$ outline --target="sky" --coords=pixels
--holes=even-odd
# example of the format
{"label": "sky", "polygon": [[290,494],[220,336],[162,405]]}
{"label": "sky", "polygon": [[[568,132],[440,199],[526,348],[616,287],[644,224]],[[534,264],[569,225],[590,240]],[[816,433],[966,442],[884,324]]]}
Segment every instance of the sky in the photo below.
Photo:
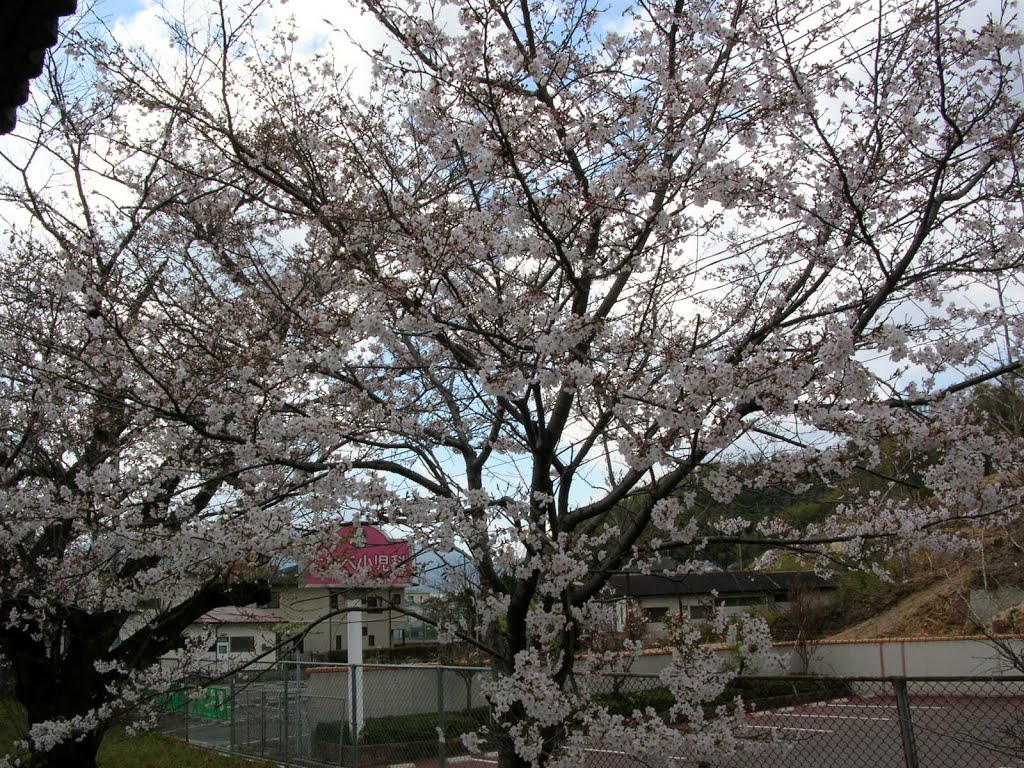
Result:
{"label": "sky", "polygon": [[[274,21],[282,21],[291,18],[295,21],[300,50],[311,51],[329,44],[337,56],[358,55],[348,40],[349,35],[364,45],[371,45],[377,40],[383,40],[370,16],[361,13],[345,0],[273,0],[261,14],[268,26]],[[155,42],[163,37],[163,30],[159,20],[163,15],[195,19],[212,14],[216,6],[216,0],[165,0],[161,3],[154,0],[94,0],[93,11],[113,28],[118,38],[123,38],[126,32],[130,38],[142,43]],[[228,8],[239,8],[246,0],[226,0]]]}
{"label": "sky", "polygon": [[[301,54],[309,54],[329,48],[334,58],[335,65],[355,70],[366,62],[355,43],[370,48],[385,44],[385,36],[372,18],[353,7],[351,0],[270,0],[261,15],[266,29],[275,21],[294,20],[297,37],[297,51]],[[166,46],[164,31],[160,19],[165,12],[175,17],[199,19],[212,14],[218,0],[91,0],[91,6],[95,14],[111,26],[119,39],[134,41],[157,51]],[[968,7],[963,16],[963,22],[970,27],[981,25],[989,15],[999,16],[1002,0],[967,0]],[[607,4],[612,26],[618,26],[623,20],[621,13],[628,4],[625,0],[609,0]],[[849,22],[866,33],[873,30],[873,24],[862,27],[863,19],[854,13]],[[258,0],[225,0],[228,8],[236,8]],[[876,3],[865,0],[865,10],[869,15],[876,7]],[[80,12],[87,8],[88,0],[79,3]]]}
{"label": "sky", "polygon": [[[157,4],[152,0],[94,0],[96,9],[105,17],[111,19],[128,19]],[[298,15],[306,17],[337,15],[339,11],[346,10],[349,4],[346,0],[292,0],[288,4]],[[990,13],[997,14],[1000,6],[1000,0],[978,0],[968,12],[968,16],[972,22],[981,21]],[[203,5],[202,0],[169,0],[168,5],[173,8]],[[615,6],[620,3],[610,3]]]}

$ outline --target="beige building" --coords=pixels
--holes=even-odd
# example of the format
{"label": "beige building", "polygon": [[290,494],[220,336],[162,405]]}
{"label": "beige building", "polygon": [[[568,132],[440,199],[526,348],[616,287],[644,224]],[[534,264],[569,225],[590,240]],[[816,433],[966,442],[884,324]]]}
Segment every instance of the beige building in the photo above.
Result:
{"label": "beige building", "polygon": [[[226,606],[210,610],[186,628],[183,634],[187,644],[195,646],[195,651],[189,654],[192,663],[199,662],[205,666],[207,662],[223,663],[234,667],[255,662],[275,662],[279,656],[277,647],[280,629],[283,625],[283,618],[277,611],[264,607],[246,606],[242,607]],[[161,668],[175,670],[181,662],[180,650],[173,650],[160,659]],[[140,613],[136,619],[139,624],[145,623],[147,616]]]}
{"label": "beige building", "polygon": [[[286,573],[281,573],[271,607],[285,618],[284,637],[302,633],[292,652],[302,659],[321,660],[340,660],[347,656],[352,602],[357,598],[360,602],[362,649],[391,648],[401,636],[405,623],[404,614],[392,608],[402,608],[405,586],[411,583],[413,557],[410,542],[400,539],[393,539],[379,527],[355,523],[338,528],[336,542],[314,561],[301,568],[296,564]],[[364,585],[358,589],[346,586],[354,583]]]}
{"label": "beige building", "polygon": [[[348,613],[340,611],[348,606],[350,598],[348,590],[317,586],[283,586],[274,589],[273,610],[286,622],[279,628],[284,636],[300,631],[304,627],[310,627],[295,649],[302,659],[326,660],[331,652],[347,651]],[[401,630],[406,626],[405,615],[390,609],[390,605],[403,606],[404,587],[390,587],[369,592],[362,599],[362,636],[364,649],[389,648],[401,640]]]}
{"label": "beige building", "polygon": [[258,659],[265,661],[276,661],[277,630],[284,618],[276,611],[264,608],[224,606],[210,611],[202,616],[186,630],[186,637],[210,640],[205,657],[215,660],[246,663]]}

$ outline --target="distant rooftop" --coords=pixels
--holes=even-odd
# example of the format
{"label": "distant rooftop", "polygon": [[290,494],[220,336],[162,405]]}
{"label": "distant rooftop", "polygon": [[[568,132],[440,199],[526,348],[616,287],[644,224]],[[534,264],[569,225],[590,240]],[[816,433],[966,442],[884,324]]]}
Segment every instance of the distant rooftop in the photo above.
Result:
{"label": "distant rooftop", "polygon": [[202,624],[272,624],[281,623],[286,620],[271,609],[262,608],[226,606],[211,610],[199,618],[195,623]]}
{"label": "distant rooftop", "polygon": [[744,593],[787,592],[795,579],[802,579],[813,589],[834,589],[836,584],[810,571],[788,571],[772,572],[750,571],[713,571],[680,575],[627,573],[614,575],[609,582],[617,597],[640,597],[662,595],[705,595],[715,592],[722,595]]}

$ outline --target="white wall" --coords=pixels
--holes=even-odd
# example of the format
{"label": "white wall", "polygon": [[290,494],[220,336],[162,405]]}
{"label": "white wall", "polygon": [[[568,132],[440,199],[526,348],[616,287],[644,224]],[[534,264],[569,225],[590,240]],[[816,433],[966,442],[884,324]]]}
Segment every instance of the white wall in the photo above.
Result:
{"label": "white wall", "polygon": [[[189,641],[196,640],[202,649],[192,654],[191,659],[202,663],[220,661],[231,667],[235,667],[252,662],[258,658],[260,665],[274,663],[277,659],[276,651],[264,651],[274,647],[278,641],[274,626],[255,624],[193,624],[186,628],[184,635]],[[216,655],[215,644],[217,637],[228,637],[230,649],[230,637],[254,637],[255,650],[249,652],[230,652],[226,658],[218,660]],[[160,668],[164,673],[172,674],[177,670],[179,663],[179,651],[172,650],[159,659]]]}
{"label": "white wall", "polygon": [[[960,638],[918,638],[857,641],[823,641],[815,650],[809,670],[811,674],[853,677],[884,677],[889,676],[914,677],[1020,676],[1020,672],[996,650],[993,644],[983,637]],[[639,674],[658,674],[671,659],[670,651],[650,651],[634,661],[629,671]],[[783,657],[787,669],[765,670],[763,674],[794,673],[800,667],[793,643],[778,643],[774,650]],[[1024,660],[1024,636],[1006,640]],[[730,651],[718,650],[724,659]]]}
{"label": "white wall", "polygon": [[[811,662],[811,673],[841,676],[940,676],[1003,676],[1021,674],[997,650],[993,644],[983,637],[964,638],[923,638],[836,642],[823,642],[817,649]],[[1024,639],[1017,638],[1006,641],[1024,658]]]}
{"label": "white wall", "polygon": [[[276,644],[276,634],[272,626],[253,624],[201,624],[189,626],[184,634],[190,639],[196,638],[210,646],[215,645],[216,638],[225,637],[229,639],[233,637],[254,637],[254,650],[250,652],[229,652],[227,661],[234,663],[249,662],[261,657],[261,661],[276,661],[276,652],[270,652],[267,656],[265,649],[272,649]],[[216,651],[206,650],[197,658],[211,660],[216,659]]]}
{"label": "white wall", "polygon": [[[813,674],[852,677],[933,677],[1020,676],[1019,672],[1003,659],[984,637],[822,642],[816,650],[810,670]],[[364,667],[364,716],[370,718],[379,716],[436,712],[438,701],[438,667],[416,665],[408,667]],[[311,727],[317,722],[345,720],[345,701],[349,694],[348,669],[344,667],[316,667],[305,671],[305,690]],[[446,711],[453,712],[486,704],[479,685],[490,672],[478,672],[467,680],[447,670],[444,679],[444,698]],[[650,651],[632,661],[629,674],[658,674],[671,660],[671,651]],[[774,646],[783,663],[779,669],[763,669],[758,674],[773,675],[795,670],[800,665],[791,642]],[[1019,693],[1020,683],[992,683],[971,688],[973,695],[1003,695]],[[1024,658],[1024,636],[1007,640]],[[716,652],[724,662],[733,653],[729,648],[716,648]],[[942,684],[929,684],[926,691],[931,694],[943,693]],[[957,692],[959,683],[948,683],[949,692]]]}
{"label": "white wall", "polygon": [[[364,718],[437,712],[439,697],[439,668],[430,666],[386,667],[365,666],[363,670],[363,704]],[[348,667],[316,667],[305,670],[304,692],[311,729],[319,721],[335,721],[345,719],[345,706],[343,702],[349,695]],[[462,711],[468,707],[480,707],[486,703],[480,691],[480,683],[491,671],[475,671],[468,669],[462,675],[446,669],[442,681],[445,710],[451,712]]]}
{"label": "white wall", "polygon": [[[647,675],[655,675],[660,673],[662,669],[671,662],[671,651],[667,649],[659,649],[645,652],[640,656],[632,660],[628,667],[628,674]],[[770,675],[781,675],[789,673],[791,669],[790,648],[777,648],[776,652],[781,656],[780,663],[776,666],[759,670],[755,674]],[[713,651],[723,664],[730,660],[733,655],[733,650],[726,647],[714,647]],[[614,671],[622,673],[623,669],[621,665]]]}

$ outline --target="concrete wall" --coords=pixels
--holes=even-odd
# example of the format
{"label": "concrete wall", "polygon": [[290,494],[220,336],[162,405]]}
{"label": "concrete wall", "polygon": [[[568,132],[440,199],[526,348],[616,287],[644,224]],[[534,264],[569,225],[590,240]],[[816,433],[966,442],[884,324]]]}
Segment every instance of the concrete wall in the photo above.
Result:
{"label": "concrete wall", "polygon": [[[671,662],[671,651],[667,649],[659,649],[646,652],[642,655],[632,660],[628,667],[628,674],[645,675],[656,675]],[[791,649],[776,647],[776,653],[781,657],[779,665],[759,670],[755,673],[765,675],[780,675],[792,673]],[[723,665],[733,657],[733,650],[726,647],[717,647],[712,649]],[[618,673],[623,670],[621,666],[612,672]]]}
{"label": "concrete wall", "polygon": [[[989,641],[982,637],[960,638],[918,638],[836,642],[822,642],[817,648],[809,670],[813,674],[848,677],[927,677],[1020,676],[1020,672],[1001,656]],[[429,666],[391,667],[368,666],[364,670],[364,717],[438,712],[438,668]],[[317,667],[305,671],[305,690],[311,727],[317,722],[345,720],[349,687],[348,669],[344,667]],[[447,669],[444,673],[444,707],[451,712],[486,705],[479,685],[491,672],[467,670],[465,678]],[[671,660],[671,651],[659,650],[645,653],[629,665],[628,674],[657,675]],[[795,671],[800,665],[792,642],[774,646],[781,662],[779,668],[759,670],[758,674],[777,675]],[[971,695],[1020,695],[1020,683],[971,684]],[[963,693],[963,683],[929,684],[920,691],[929,695]],[[1024,636],[1004,639],[1024,659]],[[733,655],[730,649],[718,647],[715,651],[724,663]],[[595,691],[606,688],[600,681],[593,681]],[[638,681],[631,688],[646,687]],[[591,681],[580,680],[589,689]],[[626,673],[621,666],[614,672]]]}
{"label": "concrete wall", "polygon": [[[438,712],[439,694],[439,668],[430,666],[386,667],[366,666],[363,671],[363,686],[364,718]],[[305,671],[305,692],[308,716],[313,728],[316,722],[344,720],[346,711],[343,701],[348,699],[349,687],[348,667],[315,667]],[[445,669],[442,681],[445,711],[457,712],[487,704],[480,690],[481,682],[490,674],[490,670],[478,671],[468,669],[463,673]]]}
{"label": "concrete wall", "polygon": [[[984,637],[961,638],[916,638],[839,642],[823,642],[817,649],[811,663],[811,673],[844,676],[1004,676],[1022,674],[1003,658],[993,644]],[[1024,638],[1012,638],[1005,641],[1024,659]]]}
{"label": "concrete wall", "polygon": [[1000,587],[992,590],[977,589],[971,590],[968,597],[969,615],[978,621],[989,622],[995,614],[1006,609],[1024,603],[1024,590],[1012,587]]}
{"label": "concrete wall", "polygon": [[[854,677],[882,677],[889,676],[922,677],[1017,676],[1022,675],[985,637],[974,636],[962,638],[917,638],[852,641],[823,641],[815,650],[809,670],[811,674]],[[658,674],[671,659],[670,651],[648,651],[633,662],[629,671],[636,674]],[[801,666],[793,643],[779,643],[774,649],[782,658],[784,669],[764,670],[763,675],[795,673]],[[1004,640],[1024,660],[1024,636]],[[717,652],[725,660],[731,652],[720,648]]]}

